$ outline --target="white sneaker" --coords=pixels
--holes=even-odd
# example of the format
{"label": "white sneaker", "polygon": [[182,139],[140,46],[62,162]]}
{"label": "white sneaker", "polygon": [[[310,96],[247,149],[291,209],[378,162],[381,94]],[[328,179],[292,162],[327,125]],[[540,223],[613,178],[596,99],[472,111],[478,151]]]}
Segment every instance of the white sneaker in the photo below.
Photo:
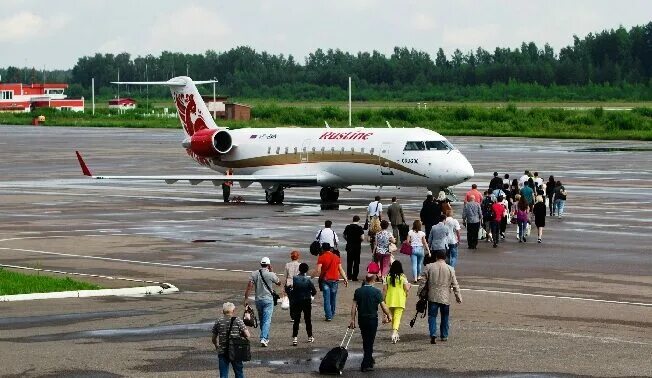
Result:
{"label": "white sneaker", "polygon": [[314,340],[314,336],[313,338],[312,336],[308,338],[307,341],[309,343],[313,343],[315,339]]}
{"label": "white sneaker", "polygon": [[392,343],[395,344],[397,343],[399,339],[399,335],[398,332],[394,331],[393,332],[391,338]]}
{"label": "white sneaker", "polygon": [[263,339],[261,339],[260,343],[262,347],[268,347],[269,340]]}
{"label": "white sneaker", "polygon": [[296,337],[294,337],[292,343],[293,346],[297,346],[298,344],[298,338]]}

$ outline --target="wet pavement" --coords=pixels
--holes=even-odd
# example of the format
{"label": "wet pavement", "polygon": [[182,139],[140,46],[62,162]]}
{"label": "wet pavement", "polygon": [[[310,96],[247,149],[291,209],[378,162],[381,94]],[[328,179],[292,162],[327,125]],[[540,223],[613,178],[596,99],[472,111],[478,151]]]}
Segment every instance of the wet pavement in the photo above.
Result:
{"label": "wet pavement", "polygon": [[[355,214],[362,215],[372,195],[398,196],[409,221],[417,217],[426,189],[353,187],[351,192],[342,191],[337,205],[321,206],[317,188],[287,189],[284,206],[267,206],[260,185],[233,189],[233,194],[244,196],[245,204],[223,204],[220,189],[206,183],[198,185],[131,182],[89,181],[82,177],[73,151],[79,150],[95,174],[208,174],[207,170],[194,164],[181,148],[181,130],[148,130],[22,127],[1,126],[0,137],[0,264],[5,264],[171,283],[180,288],[180,294],[146,298],[92,298],[0,303],[0,348],[3,352],[3,374],[86,376],[214,376],[215,357],[210,347],[210,324],[225,299],[240,305],[248,271],[255,269],[261,256],[270,256],[275,270],[281,271],[291,248],[301,249],[305,261],[314,266],[314,258],[305,251],[324,219],[331,219],[339,233]],[[542,243],[518,243],[510,225],[507,240],[496,249],[484,244],[473,253],[461,245],[457,272],[466,302],[452,306],[452,336],[448,344],[428,345],[426,319],[420,319],[413,330],[407,324],[413,313],[414,299],[411,295],[397,346],[388,343],[389,329],[380,327],[376,376],[515,376],[612,375],[652,376],[652,330],[652,142],[635,142],[456,137],[450,139],[472,162],[477,176],[471,181],[486,186],[494,170],[517,177],[526,169],[540,172],[545,180],[551,173],[563,182],[569,193],[564,219],[548,218]],[[291,348],[288,312],[278,310],[273,323],[271,348],[253,347],[253,361],[245,365],[249,376],[280,374],[314,375],[321,355],[335,345],[343,332],[353,289],[340,287],[338,316],[332,324],[321,321],[321,295],[316,298],[313,316],[318,342]],[[355,376],[361,349],[359,336],[352,344],[347,374]],[[126,281],[93,279],[106,287],[134,285]],[[470,184],[453,189],[460,199]],[[368,246],[363,251],[363,262],[369,260]],[[453,208],[459,215],[462,205],[454,203]],[[400,256],[407,269],[410,261]]]}

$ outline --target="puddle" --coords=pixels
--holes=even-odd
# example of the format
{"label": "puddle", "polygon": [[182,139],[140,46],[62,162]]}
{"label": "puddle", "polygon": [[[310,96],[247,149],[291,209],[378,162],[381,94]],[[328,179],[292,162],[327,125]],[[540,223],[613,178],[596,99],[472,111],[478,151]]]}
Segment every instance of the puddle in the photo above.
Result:
{"label": "puddle", "polygon": [[214,239],[195,239],[197,240],[192,240],[192,243],[214,243],[218,241]]}
{"label": "puddle", "polygon": [[590,148],[582,148],[573,150],[570,152],[597,152],[601,153],[610,152],[645,152],[652,151],[652,147],[594,147]]}

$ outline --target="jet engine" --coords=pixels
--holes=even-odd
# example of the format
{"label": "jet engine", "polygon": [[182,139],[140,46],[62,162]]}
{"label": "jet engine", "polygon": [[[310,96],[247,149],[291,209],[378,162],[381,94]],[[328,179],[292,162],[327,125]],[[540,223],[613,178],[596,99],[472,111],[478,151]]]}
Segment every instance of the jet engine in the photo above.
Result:
{"label": "jet engine", "polygon": [[225,130],[207,129],[203,129],[196,132],[188,139],[184,141],[183,146],[190,149],[192,152],[201,157],[215,157],[219,155],[228,153],[233,147],[233,143],[232,136]]}

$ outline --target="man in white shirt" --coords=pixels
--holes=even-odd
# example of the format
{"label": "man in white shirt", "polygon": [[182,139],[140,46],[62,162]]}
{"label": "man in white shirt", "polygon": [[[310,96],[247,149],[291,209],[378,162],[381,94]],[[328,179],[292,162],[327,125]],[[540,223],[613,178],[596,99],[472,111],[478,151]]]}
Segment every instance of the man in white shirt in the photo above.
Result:
{"label": "man in white shirt", "polygon": [[315,237],[315,240],[318,240],[320,244],[327,243],[335,249],[339,249],[338,247],[339,239],[337,235],[334,230],[330,227],[332,226],[332,221],[326,219],[325,223],[325,227],[319,231]]}
{"label": "man in white shirt", "polygon": [[379,220],[382,220],[382,216],[383,207],[381,203],[380,202],[381,198],[380,196],[376,196],[374,201],[373,201],[368,205],[367,216],[369,218],[371,218],[375,216],[379,218]]}
{"label": "man in white shirt", "polygon": [[449,231],[448,249],[449,259],[449,266],[455,267],[458,255],[458,249],[459,243],[461,239],[460,234],[461,227],[458,221],[453,216],[453,209],[447,211],[446,215],[447,217],[444,223]]}
{"label": "man in white shirt", "polygon": [[529,170],[526,170],[523,176],[520,177],[518,181],[518,185],[519,189],[522,189],[527,181],[528,181],[530,177],[530,173]]}
{"label": "man in white shirt", "polygon": [[542,188],[544,181],[540,176],[539,178],[539,174],[538,172],[534,172],[534,182],[536,186],[537,190],[538,189]]}

